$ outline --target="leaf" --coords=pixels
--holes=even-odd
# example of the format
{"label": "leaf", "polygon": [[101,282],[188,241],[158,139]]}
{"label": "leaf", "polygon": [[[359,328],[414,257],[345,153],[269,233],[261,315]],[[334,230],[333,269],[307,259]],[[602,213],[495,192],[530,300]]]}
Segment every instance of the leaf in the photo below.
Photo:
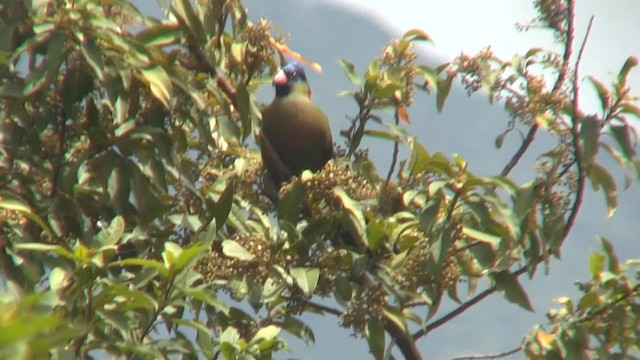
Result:
{"label": "leaf", "polygon": [[617,186],[613,177],[608,171],[597,163],[593,163],[588,172],[588,176],[591,181],[594,190],[599,191],[601,187],[604,194],[608,210],[607,215],[609,217],[613,216],[617,208]]}
{"label": "leaf", "polygon": [[66,270],[60,267],[56,267],[51,270],[49,277],[49,285],[52,291],[57,292],[61,290],[68,286],[70,281],[72,281],[72,274]]}
{"label": "leaf", "polygon": [[231,211],[233,203],[233,198],[235,191],[234,181],[229,181],[217,200],[215,206],[214,210],[214,214],[216,229],[219,230],[223,228],[223,226],[227,220]]}
{"label": "leaf", "polygon": [[254,259],[254,255],[245,249],[245,248],[235,241],[231,240],[224,240],[222,243],[222,249],[225,256],[236,258],[240,260],[247,261]]}
{"label": "leaf", "polygon": [[522,220],[534,209],[534,205],[537,198],[538,185],[534,182],[529,182],[518,189],[514,203],[514,210],[519,219]]}
{"label": "leaf", "polygon": [[422,75],[425,80],[425,91],[430,92],[429,88],[432,88],[437,91],[438,81],[439,78],[436,71],[430,67],[425,65],[418,65],[415,70],[421,75]]}
{"label": "leaf", "polygon": [[589,258],[589,268],[592,279],[596,279],[599,275],[604,269],[605,257],[605,255],[599,252],[592,252]]}
{"label": "leaf", "polygon": [[379,250],[384,243],[385,235],[385,221],[382,219],[373,219],[367,223],[366,228],[367,237],[368,243],[368,247],[373,250]]}
{"label": "leaf", "polygon": [[408,170],[410,171],[410,175],[416,176],[424,172],[427,168],[428,161],[430,160],[430,156],[428,152],[415,136],[414,137],[409,138],[409,147],[411,150],[411,155],[408,166]]}
{"label": "leaf", "polygon": [[124,220],[122,216],[117,216],[112,219],[111,223],[108,227],[103,229],[97,234],[96,239],[99,246],[97,247],[102,247],[116,244],[122,236],[124,231],[125,224]]}
{"label": "leaf", "polygon": [[345,59],[339,59],[338,61],[344,70],[347,77],[352,83],[358,87],[362,87],[362,81],[358,75],[353,64]]}
{"label": "leaf", "polygon": [[319,277],[319,269],[317,268],[298,267],[290,269],[290,274],[294,279],[296,283],[306,296],[311,296],[316,288]]}
{"label": "leaf", "polygon": [[170,274],[166,266],[162,263],[155,260],[151,260],[134,258],[130,258],[122,260],[116,261],[108,265],[108,266],[117,268],[128,265],[132,265],[145,267],[150,268],[157,270],[160,275],[166,278]]}
{"label": "leaf", "polygon": [[349,195],[341,188],[335,188],[333,191],[340,201],[344,210],[347,215],[346,221],[349,229],[359,246],[365,245],[368,243],[366,236],[366,226],[364,214],[359,203],[349,197]]}
{"label": "leaf", "polygon": [[282,197],[277,205],[277,209],[278,217],[281,221],[285,221],[293,224],[297,223],[300,212],[302,210],[305,198],[306,191],[306,187],[301,181],[295,181],[292,185],[289,191]]}
{"label": "leaf", "polygon": [[507,130],[505,131],[496,137],[495,142],[495,146],[498,150],[499,149],[502,147],[504,140],[506,136],[510,130]]}
{"label": "leaf", "polygon": [[502,293],[509,302],[516,304],[529,311],[533,312],[533,309],[526,293],[514,274],[507,270],[503,270],[492,274],[492,277],[498,290]]}
{"label": "leaf", "polygon": [[206,251],[210,248],[204,245],[194,245],[182,250],[178,256],[174,263],[174,267],[176,271],[180,271],[187,265],[191,263],[195,260]]}
{"label": "leaf", "polygon": [[243,139],[246,139],[251,133],[252,126],[251,113],[251,96],[247,88],[244,84],[239,84],[236,89],[236,94],[237,108],[242,126],[242,131]]}
{"label": "leaf", "polygon": [[19,212],[21,214],[34,222],[42,229],[48,234],[52,233],[49,227],[37,214],[33,212],[30,206],[19,196],[7,191],[0,190],[0,208],[3,208],[7,210]]}
{"label": "leaf", "polygon": [[396,105],[396,111],[398,115],[398,116],[403,123],[409,125],[410,123],[410,121],[409,116],[407,111],[404,107],[400,105]]}
{"label": "leaf", "polygon": [[590,75],[588,78],[595,88],[599,98],[601,106],[603,113],[609,109],[611,103],[612,95],[605,85],[594,77]]}
{"label": "leaf", "polygon": [[599,148],[600,124],[597,118],[589,116],[582,119],[579,137],[581,142],[581,147],[584,167],[588,170],[592,163],[593,163]]}
{"label": "leaf", "polygon": [[429,42],[433,44],[433,42],[431,38],[427,33],[422,30],[418,29],[412,29],[410,30],[409,30],[404,33],[402,38],[408,41],[425,41]]}
{"label": "leaf", "polygon": [[172,83],[166,71],[159,65],[155,65],[147,68],[141,69],[141,74],[144,80],[149,83],[150,89],[154,96],[164,104],[169,109],[173,91],[172,87]]}
{"label": "leaf", "polygon": [[448,75],[446,79],[438,78],[438,82],[436,98],[436,103],[438,112],[442,112],[444,108],[445,103],[450,91],[454,77],[453,75]]}
{"label": "leaf", "polygon": [[257,344],[275,339],[281,331],[281,327],[274,325],[269,325],[269,326],[262,328],[258,330],[249,343],[250,345]]}
{"label": "leaf", "polygon": [[632,143],[631,138],[631,133],[634,129],[625,124],[621,126],[610,126],[609,130],[618,144],[624,155],[626,161],[634,161],[636,157],[636,152]]}
{"label": "leaf", "polygon": [[290,315],[286,315],[285,319],[279,324],[282,328],[284,330],[300,339],[304,340],[306,344],[311,344],[315,343],[315,337],[313,331],[310,327],[300,320]]}
{"label": "leaf", "polygon": [[498,248],[502,239],[498,236],[494,235],[478,230],[472,229],[468,227],[463,227],[463,234],[469,237],[488,244],[494,249]]}
{"label": "leaf", "polygon": [[176,24],[170,23],[163,23],[150,26],[142,30],[135,35],[135,38],[140,42],[147,46],[153,47],[154,46],[162,47],[175,44],[179,41],[179,34],[180,36],[179,28]]}
{"label": "leaf", "polygon": [[352,296],[352,289],[351,284],[349,280],[346,276],[342,274],[338,274],[335,281],[335,295],[338,300],[343,302],[347,302],[351,300]]}
{"label": "leaf", "polygon": [[606,258],[608,266],[608,271],[609,271],[615,274],[620,274],[622,270],[619,264],[618,258],[614,250],[612,243],[605,238],[598,235],[598,238],[605,253]]}
{"label": "leaf", "polygon": [[171,7],[172,12],[176,17],[178,21],[183,27],[186,26],[192,36],[200,43],[204,43],[206,34],[203,26],[193,8],[190,0],[172,0]]}
{"label": "leaf", "polygon": [[637,57],[633,56],[630,56],[625,62],[622,67],[618,75],[618,80],[620,84],[625,84],[629,73],[632,68],[638,65],[639,61]]}
{"label": "leaf", "polygon": [[367,325],[365,329],[365,336],[367,337],[367,341],[369,345],[369,348],[375,359],[379,360],[384,358],[384,352],[386,343],[384,326],[381,320],[370,316],[367,320]]}
{"label": "leaf", "polygon": [[35,251],[49,253],[53,253],[58,255],[69,259],[78,260],[75,254],[74,254],[65,248],[59,245],[44,244],[38,243],[22,243],[20,244],[15,244],[13,247],[14,249],[19,250]]}

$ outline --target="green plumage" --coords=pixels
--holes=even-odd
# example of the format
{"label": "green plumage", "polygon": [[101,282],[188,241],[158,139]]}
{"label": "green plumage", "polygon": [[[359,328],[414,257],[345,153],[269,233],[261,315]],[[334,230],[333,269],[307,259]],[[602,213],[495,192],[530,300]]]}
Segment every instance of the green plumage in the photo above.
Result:
{"label": "green plumage", "polygon": [[271,179],[278,186],[292,176],[301,174],[304,170],[319,171],[333,155],[332,140],[328,118],[325,113],[311,102],[309,87],[303,70],[297,63],[291,63],[282,68],[273,80],[276,87],[276,96],[272,103],[262,110],[262,134],[259,138],[263,161]]}

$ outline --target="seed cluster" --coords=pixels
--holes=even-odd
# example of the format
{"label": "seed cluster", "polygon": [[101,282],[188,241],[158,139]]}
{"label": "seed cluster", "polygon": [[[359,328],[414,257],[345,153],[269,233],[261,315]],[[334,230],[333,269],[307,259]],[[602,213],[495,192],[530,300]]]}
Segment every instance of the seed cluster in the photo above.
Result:
{"label": "seed cluster", "polygon": [[386,293],[381,284],[374,285],[363,288],[359,295],[354,297],[349,304],[346,310],[340,317],[340,326],[352,329],[352,336],[357,337],[364,337],[366,325],[369,318],[382,318],[385,304],[386,306]]}
{"label": "seed cluster", "polygon": [[[321,171],[307,178],[301,180],[307,189],[306,196],[306,202],[312,219],[328,219],[333,217],[336,212],[341,210],[342,206],[339,198],[335,195],[334,190],[339,187],[343,189],[354,200],[359,201],[370,199],[374,199],[377,195],[376,189],[368,183],[366,179],[346,166],[339,164],[333,160],[330,160]],[[283,186],[280,191],[280,198],[290,192],[296,179],[291,179],[293,180]]]}
{"label": "seed cluster", "polygon": [[200,272],[207,281],[212,282],[215,280],[230,280],[236,277],[250,278],[255,280],[260,283],[264,282],[269,276],[269,269],[274,260],[272,254],[270,243],[265,237],[256,235],[241,235],[233,239],[254,256],[251,260],[243,260],[225,255],[220,242],[214,242],[210,253],[199,261],[196,265],[196,271]]}

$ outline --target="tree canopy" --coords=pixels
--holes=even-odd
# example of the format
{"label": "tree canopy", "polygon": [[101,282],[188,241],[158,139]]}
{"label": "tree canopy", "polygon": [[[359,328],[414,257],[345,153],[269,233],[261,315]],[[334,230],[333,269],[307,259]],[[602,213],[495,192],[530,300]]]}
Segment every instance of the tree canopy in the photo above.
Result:
{"label": "tree canopy", "polygon": [[[0,330],[0,358],[91,358],[105,353],[117,358],[270,358],[287,348],[284,333],[312,343],[317,335],[303,318],[308,313],[326,314],[367,343],[373,358],[422,358],[415,343],[494,293],[525,310],[533,310],[520,278],[537,276],[562,249],[580,211],[587,186],[604,194],[609,217],[616,211],[619,193],[615,177],[623,174],[626,186],[638,186],[637,129],[640,107],[626,80],[639,59],[629,56],[611,84],[590,76],[581,83],[580,64],[590,29],[575,29],[576,0],[534,0],[538,16],[529,26],[553,32],[559,49],[535,48],[509,59],[498,58],[489,48],[435,67],[420,62],[414,44],[432,41],[427,32],[413,28],[389,42],[364,70],[335,54],[352,86],[341,93],[358,104],[335,146],[336,157],[317,173],[304,172],[277,191],[268,185],[255,139],[260,129],[262,104],[254,96],[289,58],[319,71],[320,65],[293,50],[267,19],[251,22],[241,1],[157,1],[166,16],[160,19],[145,15],[129,0],[74,0],[28,1],[0,0]],[[522,352],[530,359],[632,358],[640,352],[640,258],[620,263],[609,239],[600,238],[603,250],[591,253],[578,299],[559,298],[546,323],[536,326],[511,353]],[[523,135],[521,145],[499,173],[484,177],[471,172],[465,158],[434,152],[406,129],[411,120],[408,109],[417,101],[429,101],[441,112],[452,87],[461,84],[470,94],[480,92],[509,113],[510,122],[496,126],[495,147],[500,148],[507,136]],[[541,132],[554,141],[537,157],[534,177],[520,184],[511,175]],[[367,143],[373,138],[393,143],[392,161],[383,165],[368,158]],[[581,85],[595,88],[602,109],[588,114],[580,107]],[[452,311],[442,312],[443,301],[459,303]],[[603,158],[615,159],[616,168],[604,167]]]}

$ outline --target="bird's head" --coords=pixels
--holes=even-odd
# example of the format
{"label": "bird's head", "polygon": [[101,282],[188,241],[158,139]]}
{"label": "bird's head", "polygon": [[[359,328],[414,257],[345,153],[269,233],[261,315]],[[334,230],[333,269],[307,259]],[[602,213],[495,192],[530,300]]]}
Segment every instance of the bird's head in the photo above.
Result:
{"label": "bird's head", "polygon": [[293,62],[289,62],[280,69],[273,78],[273,84],[276,89],[276,97],[283,97],[292,93],[297,94],[305,94],[309,97],[311,97],[311,91],[307,81],[305,72],[301,64],[295,61]]}

